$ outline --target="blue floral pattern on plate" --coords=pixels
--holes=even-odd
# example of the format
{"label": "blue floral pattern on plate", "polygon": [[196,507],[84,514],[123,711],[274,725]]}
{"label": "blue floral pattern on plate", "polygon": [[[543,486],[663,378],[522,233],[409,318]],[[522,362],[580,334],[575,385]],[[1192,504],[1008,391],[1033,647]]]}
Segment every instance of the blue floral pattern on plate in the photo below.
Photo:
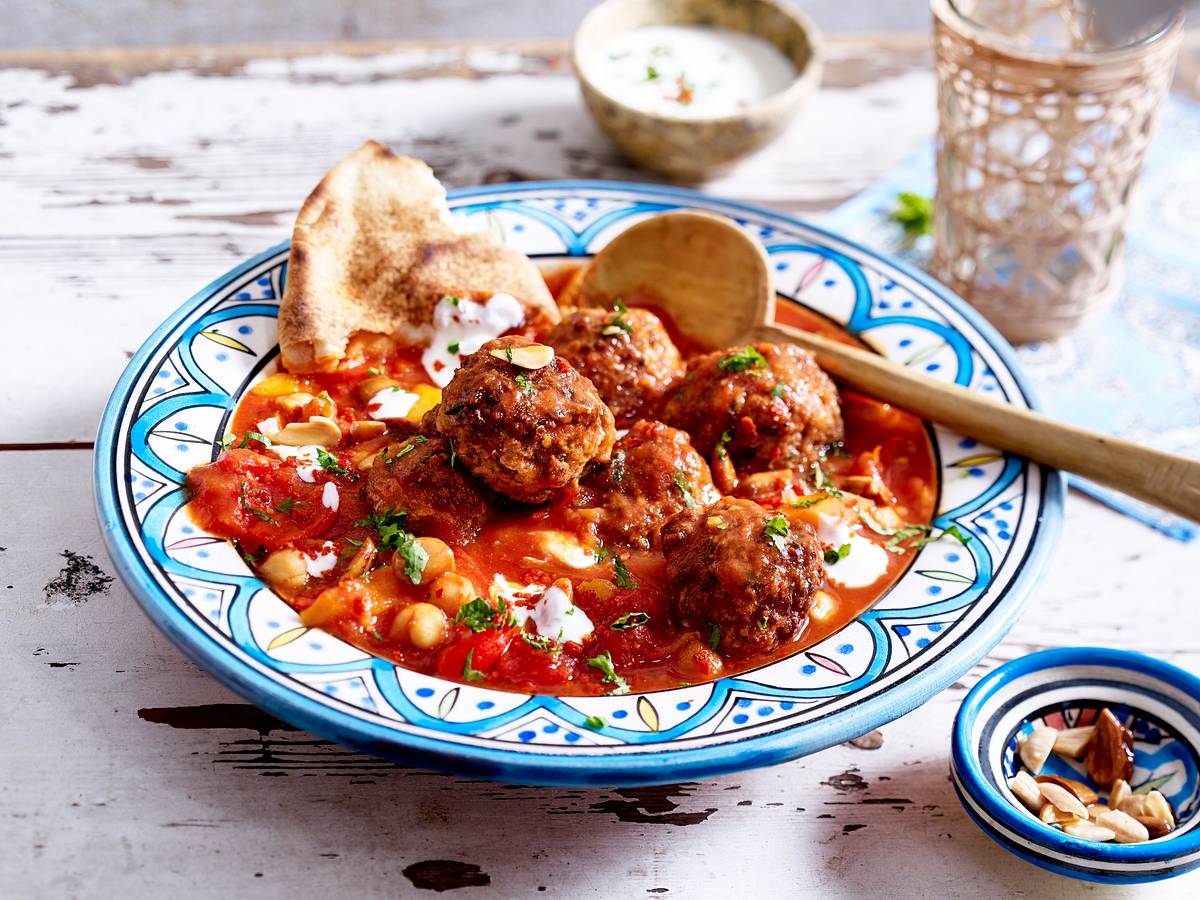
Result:
{"label": "blue floral pattern on plate", "polygon": [[[227,543],[205,534],[189,519],[182,483],[187,468],[214,457],[229,416],[244,391],[277,367],[275,320],[286,272],[285,244],[251,260],[196,295],[149,339],[119,383],[101,426],[97,451],[98,504],[108,544],[122,575],[154,621],[206,668],[257,703],[321,734],[395,758],[507,780],[566,784],[659,782],[789,759],[858,735],[913,708],[970,668],[1012,625],[1058,534],[1062,486],[1057,474],[936,427],[931,428],[942,479],[936,525],[956,525],[972,541],[929,543],[890,592],[856,621],[821,643],[762,668],[707,684],[620,698],[528,696],[448,682],[396,667],[300,623],[297,615],[257,579]],[[587,257],[629,224],[664,210],[686,207],[725,213],[765,243],[782,296],[834,319],[886,356],[928,374],[1026,406],[1032,401],[1007,345],[976,316],[924,277],[836,237],[777,214],[674,189],[602,183],[545,183],[455,191],[449,203],[456,216],[479,218],[511,244],[541,261]],[[587,726],[594,715],[607,723],[598,730]]]}

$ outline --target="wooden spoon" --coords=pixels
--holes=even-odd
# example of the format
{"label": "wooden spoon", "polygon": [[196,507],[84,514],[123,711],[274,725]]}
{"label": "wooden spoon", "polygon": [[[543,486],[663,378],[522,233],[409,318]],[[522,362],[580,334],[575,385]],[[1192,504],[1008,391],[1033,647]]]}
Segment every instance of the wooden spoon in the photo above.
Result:
{"label": "wooden spoon", "polygon": [[1200,521],[1200,462],[1057,422],[1037,413],[994,401],[961,387],[917,374],[883,357],[822,336],[774,324],[775,298],[767,256],[763,246],[726,218],[706,213],[684,211],[661,214],[638,223],[621,233],[596,256],[583,278],[582,291],[586,303],[609,303],[615,297],[649,293],[685,334],[715,349],[754,342],[794,343],[812,352],[821,366],[842,382],[990,445],[1079,475],[1195,521]]}

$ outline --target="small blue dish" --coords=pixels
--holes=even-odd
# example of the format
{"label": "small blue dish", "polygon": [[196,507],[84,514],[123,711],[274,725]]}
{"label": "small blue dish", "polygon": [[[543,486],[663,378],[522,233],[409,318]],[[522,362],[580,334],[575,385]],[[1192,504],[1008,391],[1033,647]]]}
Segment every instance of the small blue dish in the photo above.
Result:
{"label": "small blue dish", "polygon": [[[1200,863],[1200,679],[1176,667],[1138,653],[1099,648],[1065,648],[1038,652],[1003,665],[982,679],[968,694],[956,718],[952,736],[951,776],[959,799],[972,819],[996,842],[1027,861],[1054,872],[1087,881],[1110,883],[1139,883],[1180,875]],[[1022,765],[1016,753],[1018,737],[1043,724],[1061,729],[1088,724],[1106,706],[1131,729],[1135,739],[1135,771],[1130,783],[1135,791],[1158,790],[1173,804],[1177,828],[1163,837],[1136,844],[1100,843],[1078,839],[1036,819],[1017,799],[1007,785]],[[1083,766],[1052,754],[1042,771],[1088,782]]]}

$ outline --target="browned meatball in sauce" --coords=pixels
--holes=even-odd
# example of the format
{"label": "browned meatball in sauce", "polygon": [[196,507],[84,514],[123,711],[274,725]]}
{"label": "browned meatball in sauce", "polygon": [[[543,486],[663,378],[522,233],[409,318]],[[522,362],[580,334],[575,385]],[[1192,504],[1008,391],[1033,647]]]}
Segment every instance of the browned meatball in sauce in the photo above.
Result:
{"label": "browned meatball in sauce", "polygon": [[575,371],[566,360],[556,355],[540,368],[526,368],[526,348],[552,351],[522,336],[510,336],[492,340],[467,358],[443,391],[441,404],[426,416],[426,423],[451,442],[459,461],[493,490],[524,503],[542,503],[579,478],[590,462],[608,463],[615,439],[614,418],[590,381]]}
{"label": "browned meatball in sauce", "polygon": [[663,416],[664,422],[688,432],[696,449],[708,458],[720,444],[740,473],[802,466],[817,459],[825,446],[843,439],[843,425],[836,387],[810,354],[795,346],[763,344],[710,353],[690,360],[687,375],[668,399]]}
{"label": "browned meatball in sauce", "polygon": [[449,543],[463,543],[474,537],[490,517],[497,498],[461,465],[451,465],[451,449],[446,440],[439,436],[416,435],[405,440],[388,444],[377,455],[366,477],[366,496],[376,513],[406,511],[408,528],[417,534],[435,536]]}
{"label": "browned meatball in sauce", "polygon": [[643,309],[616,310],[583,309],[566,316],[549,334],[546,341],[581,373],[592,381],[603,400],[613,412],[618,427],[625,427],[639,418],[657,415],[666,390],[685,373],[682,357],[657,316]]}
{"label": "browned meatball in sauce", "polygon": [[661,532],[668,577],[680,623],[707,636],[716,634],[720,653],[737,656],[773,651],[779,644],[797,639],[806,627],[811,599],[824,582],[823,551],[812,529],[803,523],[786,525],[784,518],[750,500],[724,498],[710,507],[687,510],[666,524]]}
{"label": "browned meatball in sauce", "polygon": [[708,506],[719,498],[706,462],[691,446],[685,433],[655,421],[642,420],[635,423],[614,448],[612,461],[607,467],[594,470],[581,483],[580,493],[573,504],[584,517],[594,521],[597,534],[605,544],[641,549],[658,548],[661,528],[667,520],[687,508]]}

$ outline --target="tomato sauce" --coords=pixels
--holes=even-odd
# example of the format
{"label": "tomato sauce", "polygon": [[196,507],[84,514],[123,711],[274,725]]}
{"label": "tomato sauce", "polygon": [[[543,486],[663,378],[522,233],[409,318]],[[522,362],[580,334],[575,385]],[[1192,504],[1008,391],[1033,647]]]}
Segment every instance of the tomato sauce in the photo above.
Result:
{"label": "tomato sauce", "polygon": [[[416,584],[400,551],[382,549],[366,560],[363,548],[382,538],[363,489],[366,470],[391,436],[418,433],[421,414],[438,396],[420,363],[420,350],[380,336],[356,336],[342,371],[310,375],[274,374],[247,393],[229,423],[232,440],[213,463],[193,469],[188,476],[191,515],[206,530],[234,541],[247,561],[311,625],[322,628],[368,652],[421,672],[498,689],[563,694],[593,694],[664,689],[749,670],[813,645],[848,624],[880,598],[908,566],[915,542],[900,536],[925,533],[937,499],[935,461],[926,428],[917,417],[849,390],[840,392],[846,437],[819,465],[824,486],[814,486],[812,473],[744,480],[739,492],[799,523],[818,524],[817,513],[870,511],[862,536],[888,548],[886,572],[868,587],[849,588],[827,583],[800,638],[769,655],[735,658],[714,654],[705,635],[682,629],[674,620],[660,551],[595,552],[568,501],[498,513],[470,542],[452,546],[453,570],[485,604],[472,607],[483,619],[461,613],[449,620],[443,639],[422,649],[405,637],[406,607],[431,601],[431,583]],[[496,575],[503,576],[509,607],[532,601],[560,578],[570,581],[575,605],[590,619],[594,630],[580,643],[541,640],[509,616],[497,596]],[[344,437],[317,458],[281,458],[260,425],[308,421],[314,415],[335,422]],[[424,392],[405,422],[390,422],[387,433],[370,417],[363,382],[382,376]],[[792,304],[781,303],[779,320],[853,341],[830,323]],[[273,567],[281,551],[295,551],[289,577],[279,577]],[[569,268],[546,276],[555,295],[573,281]],[[563,554],[538,542],[545,535],[573,542],[574,554]],[[672,332],[686,358],[704,350]]]}

